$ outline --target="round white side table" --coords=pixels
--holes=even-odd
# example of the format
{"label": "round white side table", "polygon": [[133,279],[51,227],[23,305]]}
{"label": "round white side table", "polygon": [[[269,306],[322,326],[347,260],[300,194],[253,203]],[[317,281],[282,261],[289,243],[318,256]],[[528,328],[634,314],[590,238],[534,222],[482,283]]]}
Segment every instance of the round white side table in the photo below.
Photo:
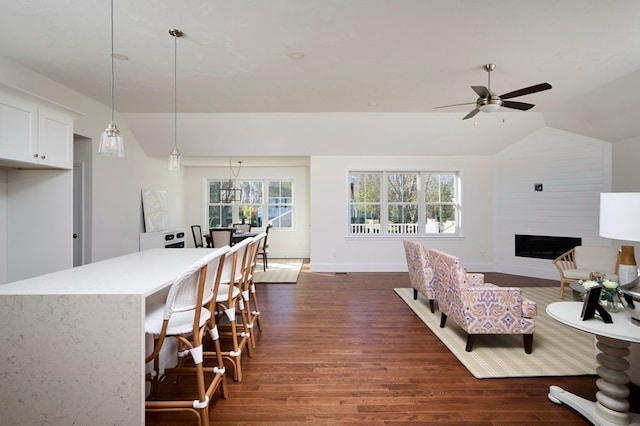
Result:
{"label": "round white side table", "polygon": [[550,386],[548,397],[553,403],[569,405],[595,425],[640,425],[640,414],[629,413],[629,404],[626,399],[629,395],[629,390],[626,385],[629,381],[629,377],[626,371],[629,367],[629,363],[625,358],[629,353],[629,343],[640,343],[640,327],[632,324],[630,314],[626,310],[611,314],[614,324],[606,324],[597,316],[586,321],[581,318],[583,302],[556,302],[548,305],[546,311],[552,318],[566,325],[595,335],[597,340],[597,347],[601,351],[596,358],[599,365],[596,372],[600,376],[595,385],[600,389],[596,394],[596,402],[591,401],[570,393],[557,386]]}

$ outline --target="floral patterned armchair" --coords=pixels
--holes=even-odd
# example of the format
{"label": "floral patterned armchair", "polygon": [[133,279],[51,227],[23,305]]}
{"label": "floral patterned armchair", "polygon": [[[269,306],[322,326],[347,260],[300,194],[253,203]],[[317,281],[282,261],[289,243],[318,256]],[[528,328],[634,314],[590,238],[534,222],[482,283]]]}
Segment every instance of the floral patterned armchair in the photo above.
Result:
{"label": "floral patterned armchair", "polygon": [[411,286],[413,289],[413,296],[416,300],[419,292],[429,299],[430,312],[435,313],[435,294],[433,285],[434,279],[433,271],[424,247],[419,243],[414,242],[407,240],[403,240],[404,248]]}
{"label": "floral patterned armchair", "polygon": [[435,275],[434,286],[439,307],[442,313],[440,327],[444,327],[447,319],[450,318],[468,334],[465,351],[470,352],[477,335],[484,334],[523,334],[524,348],[527,354],[531,354],[537,311],[537,304],[523,296],[520,288],[508,287],[498,287],[493,284],[485,283],[483,274],[475,274],[467,273],[458,258],[434,249],[429,249],[428,253]]}

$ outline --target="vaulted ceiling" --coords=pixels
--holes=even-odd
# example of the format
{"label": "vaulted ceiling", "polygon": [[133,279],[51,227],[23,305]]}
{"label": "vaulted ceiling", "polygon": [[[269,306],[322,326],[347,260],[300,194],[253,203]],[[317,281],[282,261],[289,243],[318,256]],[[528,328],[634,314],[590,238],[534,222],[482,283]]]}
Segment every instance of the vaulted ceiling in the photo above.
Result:
{"label": "vaulted ceiling", "polygon": [[[478,97],[469,86],[487,86],[484,63],[497,63],[491,79],[491,89],[499,94],[548,81],[554,89],[516,99],[537,105],[530,112],[506,111],[498,114],[521,121],[530,116],[535,127],[542,124],[613,142],[640,135],[640,95],[640,2],[636,0],[538,0],[532,1],[496,0],[141,0],[114,0],[114,46],[119,58],[115,60],[116,110],[129,115],[135,131],[147,113],[167,114],[174,111],[174,42],[168,28],[178,28],[186,34],[178,42],[177,80],[179,113],[257,113],[396,112],[431,113],[446,123],[446,132],[454,126],[470,126],[460,120],[474,105],[435,110],[434,106],[472,102]],[[0,54],[109,106],[110,102],[110,6],[108,0],[13,0],[0,3]],[[491,143],[491,132],[475,141]]]}

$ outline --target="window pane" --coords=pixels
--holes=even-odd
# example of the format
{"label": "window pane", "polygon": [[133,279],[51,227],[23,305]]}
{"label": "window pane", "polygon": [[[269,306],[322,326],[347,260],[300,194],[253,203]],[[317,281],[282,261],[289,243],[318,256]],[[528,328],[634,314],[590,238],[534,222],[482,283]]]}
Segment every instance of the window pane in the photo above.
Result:
{"label": "window pane", "polygon": [[413,204],[390,204],[388,207],[388,227],[389,233],[395,234],[400,233],[418,233],[418,206]]}
{"label": "window pane", "polygon": [[209,202],[210,204],[219,203],[220,201],[220,182],[218,181],[211,181],[209,185]]}
{"label": "window pane", "polygon": [[440,202],[439,189],[439,174],[425,174],[425,202]]}
{"label": "window pane", "polygon": [[376,203],[380,201],[381,184],[381,175],[379,174],[351,173],[350,178],[351,182],[350,187],[350,196],[353,202],[372,202]]}
{"label": "window pane", "polygon": [[275,227],[279,227],[286,228],[292,227],[292,206],[286,205],[277,205],[270,208],[269,215],[269,220],[271,224]]}
{"label": "window pane", "polygon": [[435,174],[425,174],[425,202],[454,202],[456,195],[455,191],[456,189],[456,175],[452,173],[439,173]]}
{"label": "window pane", "polygon": [[408,173],[404,174],[398,173],[388,174],[388,202],[404,202],[417,203],[418,191],[418,175],[414,173]]}
{"label": "window pane", "polygon": [[233,222],[232,207],[228,205],[213,205],[209,207],[209,228],[218,227],[226,227],[232,224]]}

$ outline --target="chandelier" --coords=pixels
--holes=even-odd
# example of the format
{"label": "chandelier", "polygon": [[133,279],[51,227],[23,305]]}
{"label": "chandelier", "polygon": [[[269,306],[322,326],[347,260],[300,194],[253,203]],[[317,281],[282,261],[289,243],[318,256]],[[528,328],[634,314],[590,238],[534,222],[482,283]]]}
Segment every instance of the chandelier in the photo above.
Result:
{"label": "chandelier", "polygon": [[240,188],[236,188],[234,178],[238,178],[242,165],[242,161],[238,161],[238,166],[237,171],[234,171],[232,164],[231,157],[229,160],[229,170],[230,168],[229,179],[226,184],[221,184],[219,190],[219,196],[220,202],[225,203],[230,203],[242,200],[242,191]]}

